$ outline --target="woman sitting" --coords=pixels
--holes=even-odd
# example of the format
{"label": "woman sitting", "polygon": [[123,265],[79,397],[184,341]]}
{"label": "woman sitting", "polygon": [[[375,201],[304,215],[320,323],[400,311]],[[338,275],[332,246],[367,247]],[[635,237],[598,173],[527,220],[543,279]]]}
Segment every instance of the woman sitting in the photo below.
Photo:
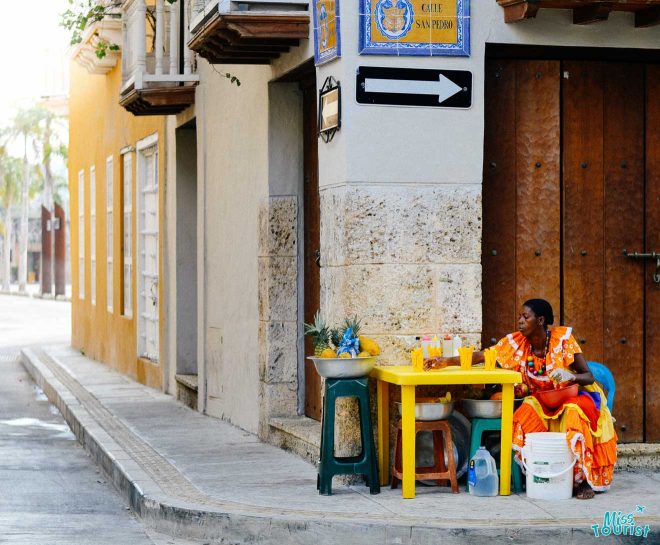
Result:
{"label": "woman sitting", "polygon": [[[617,454],[617,438],[604,393],[595,382],[578,344],[571,334],[573,328],[560,326],[550,327],[553,323],[553,313],[551,305],[543,299],[532,299],[524,302],[518,322],[518,331],[511,333],[496,344],[497,360],[501,367],[520,372],[531,393],[513,415],[513,447],[516,461],[521,465],[520,452],[525,443],[525,434],[535,432],[566,432],[569,447],[578,459],[574,467],[574,480],[577,499],[591,499],[596,491],[600,492],[608,490],[611,485]],[[578,396],[568,399],[559,408],[553,409],[544,406],[535,393],[539,391],[553,389],[556,384],[567,385],[575,382],[581,387]],[[425,361],[425,369],[441,368],[449,364],[459,364],[458,357],[429,359]],[[484,362],[483,352],[473,352],[473,364]]]}

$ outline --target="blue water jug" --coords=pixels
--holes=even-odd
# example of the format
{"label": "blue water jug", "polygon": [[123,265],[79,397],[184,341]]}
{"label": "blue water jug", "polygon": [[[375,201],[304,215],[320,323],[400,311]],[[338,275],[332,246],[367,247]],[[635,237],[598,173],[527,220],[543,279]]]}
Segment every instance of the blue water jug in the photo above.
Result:
{"label": "blue water jug", "polygon": [[495,460],[486,448],[481,446],[470,461],[468,471],[468,475],[469,493],[476,496],[498,496],[499,479]]}

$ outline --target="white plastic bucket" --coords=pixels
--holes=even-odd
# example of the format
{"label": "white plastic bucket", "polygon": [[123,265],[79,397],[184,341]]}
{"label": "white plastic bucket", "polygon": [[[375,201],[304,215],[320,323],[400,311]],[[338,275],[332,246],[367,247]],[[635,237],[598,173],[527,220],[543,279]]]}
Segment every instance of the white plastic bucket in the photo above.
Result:
{"label": "white plastic bucket", "polygon": [[522,462],[526,472],[526,478],[527,496],[531,498],[553,500],[568,499],[572,498],[573,480],[573,467],[576,462],[576,458],[569,448],[565,433],[543,432],[526,434],[525,445],[522,450]]}

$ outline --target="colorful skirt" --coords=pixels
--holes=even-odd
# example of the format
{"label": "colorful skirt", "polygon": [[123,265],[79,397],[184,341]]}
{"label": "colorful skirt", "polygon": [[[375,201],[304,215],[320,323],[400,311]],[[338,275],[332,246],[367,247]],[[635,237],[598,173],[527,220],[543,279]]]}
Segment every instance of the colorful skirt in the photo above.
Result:
{"label": "colorful skirt", "polygon": [[605,403],[606,397],[597,384],[584,387],[587,392],[598,392],[602,401],[599,411],[589,410],[589,403],[578,402],[577,397],[569,401],[556,410],[550,411],[546,408],[533,396],[529,396],[515,412],[513,418],[513,446],[516,461],[522,468],[521,450],[525,443],[525,434],[536,432],[563,432],[567,434],[568,446],[577,458],[574,468],[574,481],[576,485],[586,480],[595,491],[607,491],[611,485],[617,454],[617,438],[611,415]]}

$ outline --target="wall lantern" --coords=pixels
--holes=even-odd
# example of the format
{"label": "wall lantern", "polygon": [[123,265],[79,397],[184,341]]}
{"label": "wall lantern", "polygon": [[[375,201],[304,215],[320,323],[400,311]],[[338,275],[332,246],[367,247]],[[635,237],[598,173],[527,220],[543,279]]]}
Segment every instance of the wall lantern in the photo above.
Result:
{"label": "wall lantern", "polygon": [[341,127],[341,93],[340,82],[330,76],[328,76],[319,92],[319,120],[318,118],[319,135],[325,143],[331,142],[335,134]]}

